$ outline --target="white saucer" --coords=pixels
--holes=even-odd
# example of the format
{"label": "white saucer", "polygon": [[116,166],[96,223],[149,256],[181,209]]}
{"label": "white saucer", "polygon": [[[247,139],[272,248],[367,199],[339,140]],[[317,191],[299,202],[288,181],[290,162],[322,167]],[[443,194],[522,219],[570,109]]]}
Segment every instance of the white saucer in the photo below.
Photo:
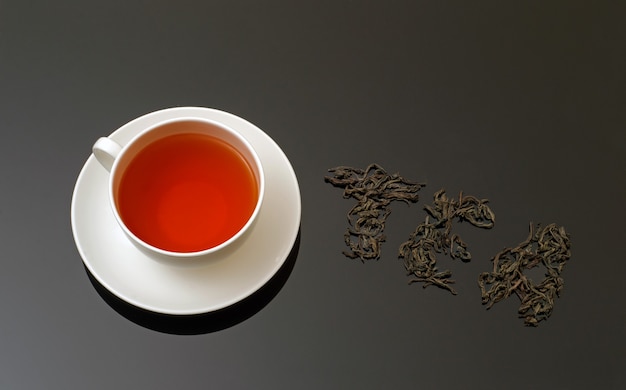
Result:
{"label": "white saucer", "polygon": [[278,145],[260,129],[239,117],[218,110],[196,107],[167,108],[133,120],[108,136],[122,144],[128,142],[140,129],[176,116],[195,116],[219,121],[238,131],[251,143],[258,153],[266,175],[266,189],[264,201],[257,220],[247,235],[233,247],[216,253],[195,267],[183,267],[159,262],[140,251],[128,240],[115,220],[107,196],[108,173],[91,154],[80,173],[74,190],[71,207],[71,222],[76,245],[86,267],[99,283],[119,298],[135,306],[157,313],[183,315],[208,313],[231,305],[249,296],[269,281],[287,259],[297,237],[300,226],[301,202],[297,178],[289,161]]}

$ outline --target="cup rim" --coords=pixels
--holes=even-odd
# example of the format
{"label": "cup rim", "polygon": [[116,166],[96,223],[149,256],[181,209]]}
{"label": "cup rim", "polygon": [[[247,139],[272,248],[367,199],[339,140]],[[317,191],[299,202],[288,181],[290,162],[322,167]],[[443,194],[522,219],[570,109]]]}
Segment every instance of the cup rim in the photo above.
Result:
{"label": "cup rim", "polygon": [[[167,119],[159,122],[142,130],[121,147],[121,149],[114,161],[109,174],[108,183],[109,200],[115,219],[124,232],[138,248],[169,258],[196,258],[214,253],[232,244],[245,234],[255,221],[260,211],[263,202],[265,190],[265,174],[263,166],[258,153],[251,143],[241,134],[229,126],[214,120],[200,117],[190,116],[182,116],[180,117]],[[216,126],[228,132],[240,141],[248,150],[253,161],[248,161],[249,164],[254,164],[258,172],[258,195],[255,207],[244,225],[236,233],[220,244],[198,251],[182,252],[163,249],[148,243],[139,237],[129,229],[120,215],[116,204],[114,190],[114,179],[117,174],[121,174],[117,171],[120,162],[129,149],[133,145],[150,132],[157,128],[173,123],[186,121],[200,122]]]}

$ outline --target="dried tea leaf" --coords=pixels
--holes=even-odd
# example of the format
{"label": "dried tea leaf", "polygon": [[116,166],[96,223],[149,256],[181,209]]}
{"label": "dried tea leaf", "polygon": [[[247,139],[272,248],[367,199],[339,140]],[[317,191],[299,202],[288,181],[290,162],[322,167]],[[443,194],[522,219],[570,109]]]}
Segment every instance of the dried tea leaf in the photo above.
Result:
{"label": "dried tea leaf", "polygon": [[384,232],[385,222],[390,212],[389,204],[394,201],[403,201],[408,204],[418,202],[418,192],[425,184],[408,181],[397,173],[389,174],[380,166],[376,164],[370,164],[365,170],[344,166],[336,167],[328,170],[334,175],[325,177],[325,181],[337,187],[344,188],[343,197],[356,199],[357,203],[348,213],[349,228],[345,231],[344,238],[349,250],[343,253],[350,258],[358,258],[362,261],[380,258],[382,242],[386,239]]}
{"label": "dried tea leaf", "polygon": [[482,228],[492,228],[495,222],[495,215],[489,207],[486,199],[481,200],[472,196],[465,196],[460,192],[458,200],[446,197],[445,189],[435,192],[433,204],[424,207],[428,214],[424,223],[420,224],[405,243],[400,246],[398,257],[403,259],[408,274],[414,277],[408,283],[422,282],[424,287],[434,285],[447,290],[456,296],[456,291],[449,285],[455,282],[450,279],[452,273],[448,270],[439,272],[436,266],[437,253],[445,253],[454,259],[458,258],[466,262],[471,259],[471,255],[467,249],[467,244],[456,234],[452,234],[451,230],[453,221],[467,221],[473,225]]}
{"label": "dried tea leaf", "polygon": [[[506,248],[496,254],[492,260],[493,264],[493,272],[483,272],[479,277],[478,282],[481,291],[483,304],[487,305],[487,309],[491,308],[494,304],[510,296],[515,293],[521,301],[518,311],[519,317],[524,319],[525,325],[536,327],[541,321],[546,320],[552,315],[555,297],[559,296],[564,284],[561,276],[565,263],[571,258],[570,239],[564,228],[553,224],[541,228],[541,225],[534,226],[531,222],[528,238],[514,248]],[[523,272],[543,264],[546,270],[544,279],[540,283],[536,284]]]}

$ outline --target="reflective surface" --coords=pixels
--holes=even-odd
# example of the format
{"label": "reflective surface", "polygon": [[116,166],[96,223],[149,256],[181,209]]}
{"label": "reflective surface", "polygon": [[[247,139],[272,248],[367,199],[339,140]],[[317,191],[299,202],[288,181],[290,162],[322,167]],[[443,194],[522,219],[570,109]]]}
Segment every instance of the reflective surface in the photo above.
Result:
{"label": "reflective surface", "polygon": [[[507,6],[497,2],[372,2],[322,1],[304,3],[240,1],[124,2],[114,0],[86,6],[84,2],[0,1],[0,240],[3,250],[0,277],[0,389],[223,388],[270,389],[389,388],[591,388],[616,389],[624,387],[625,301],[623,253],[626,187],[625,73],[623,6],[562,1]],[[296,171],[302,196],[301,238],[289,270],[270,293],[255,297],[258,302],[207,322],[161,326],[110,303],[91,282],[74,243],[70,222],[70,203],[74,184],[95,140],[145,113],[176,106],[212,107],[236,114],[263,129],[284,151]],[[493,268],[490,259],[504,247],[517,245],[527,237],[529,221],[563,225],[571,235],[572,256],[563,273],[565,287],[551,317],[536,328],[526,328],[517,316],[518,302],[512,297],[487,310],[481,303],[478,275]],[[458,296],[437,288],[410,285],[397,249],[426,217],[423,209],[443,187],[450,196],[460,193],[488,199],[497,221],[490,231],[455,224],[473,256],[469,263],[438,257],[439,268],[452,270]],[[329,169],[342,164],[363,168],[374,162],[407,178],[426,183],[416,204],[392,203],[379,260],[363,263],[343,256],[346,215],[355,203],[322,179]]]}

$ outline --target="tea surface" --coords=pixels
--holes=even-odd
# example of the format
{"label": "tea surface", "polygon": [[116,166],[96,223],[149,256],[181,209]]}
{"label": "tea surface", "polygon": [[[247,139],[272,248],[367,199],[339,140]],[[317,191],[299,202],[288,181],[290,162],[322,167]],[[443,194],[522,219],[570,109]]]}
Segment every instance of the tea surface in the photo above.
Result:
{"label": "tea surface", "polygon": [[199,251],[219,245],[237,233],[245,224],[254,210],[258,197],[258,185],[252,169],[242,155],[230,145],[216,138],[199,134],[182,134],[165,137],[150,144],[137,154],[123,174],[117,195],[118,210],[123,220],[132,232],[147,243],[165,250],[183,252]]}

